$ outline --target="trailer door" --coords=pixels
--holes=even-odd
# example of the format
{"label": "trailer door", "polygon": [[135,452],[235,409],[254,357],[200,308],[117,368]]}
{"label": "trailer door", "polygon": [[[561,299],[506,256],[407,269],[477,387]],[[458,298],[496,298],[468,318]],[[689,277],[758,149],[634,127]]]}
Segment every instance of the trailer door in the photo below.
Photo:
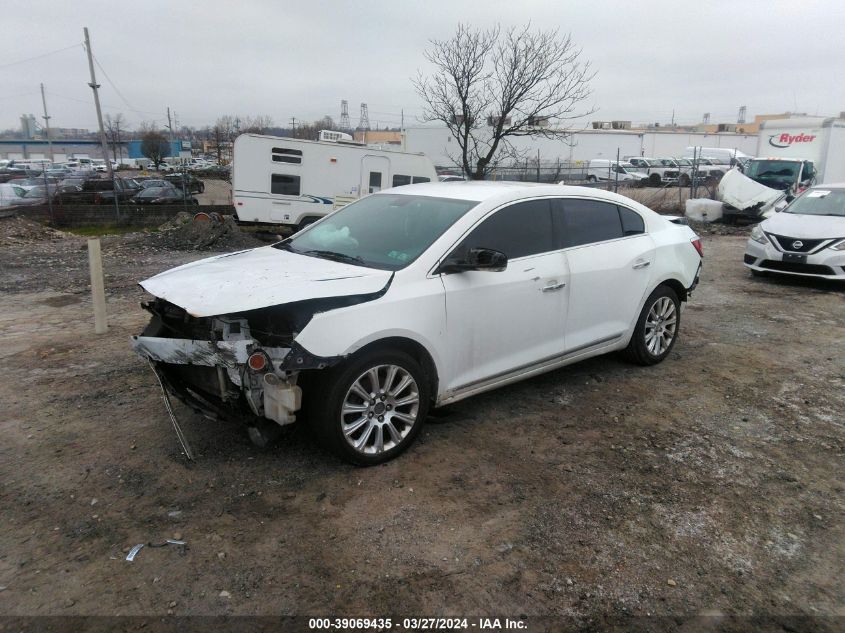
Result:
{"label": "trailer door", "polygon": [[383,189],[387,189],[391,186],[388,182],[390,162],[386,156],[368,155],[362,156],[362,163],[361,176],[362,178],[360,191],[362,196],[377,192]]}

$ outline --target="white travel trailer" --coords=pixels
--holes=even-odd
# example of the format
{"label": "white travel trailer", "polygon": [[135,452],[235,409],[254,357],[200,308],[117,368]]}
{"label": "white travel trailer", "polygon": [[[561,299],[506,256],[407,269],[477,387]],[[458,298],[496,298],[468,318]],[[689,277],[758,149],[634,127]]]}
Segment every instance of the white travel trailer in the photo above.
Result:
{"label": "white travel trailer", "polygon": [[371,148],[359,143],[312,141],[244,133],[234,141],[233,198],[239,222],[281,224],[300,228],[317,220],[339,207],[362,196],[393,187],[415,183],[438,181],[433,163],[425,155]]}

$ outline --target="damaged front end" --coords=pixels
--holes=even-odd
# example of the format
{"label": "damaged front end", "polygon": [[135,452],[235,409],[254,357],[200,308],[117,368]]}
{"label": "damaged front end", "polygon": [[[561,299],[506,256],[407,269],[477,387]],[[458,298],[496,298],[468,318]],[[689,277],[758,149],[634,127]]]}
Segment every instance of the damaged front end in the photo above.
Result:
{"label": "damaged front end", "polygon": [[390,285],[389,280],[385,287],[376,292],[356,295],[311,299],[219,316],[197,317],[161,297],[141,304],[153,316],[143,333],[130,339],[134,351],[150,361],[164,388],[195,411],[213,419],[221,418],[245,423],[253,440],[260,445],[266,443],[268,434],[263,431],[257,435],[257,429],[266,429],[266,419],[281,427],[293,423],[302,405],[303,394],[300,381],[303,372],[331,367],[342,360],[343,356],[325,357],[313,355],[294,340],[315,314],[377,299],[385,293]]}
{"label": "damaged front end", "polygon": [[296,381],[301,366],[294,370],[288,369],[291,354],[299,354],[291,336],[276,335],[268,345],[256,337],[248,319],[242,316],[192,317],[184,310],[159,298],[141,305],[154,315],[143,335],[132,337],[132,347],[137,353],[153,362],[157,372],[170,392],[195,410],[213,418],[240,419],[250,423],[252,418],[267,418],[282,426],[295,421],[295,412],[301,407],[302,393]]}

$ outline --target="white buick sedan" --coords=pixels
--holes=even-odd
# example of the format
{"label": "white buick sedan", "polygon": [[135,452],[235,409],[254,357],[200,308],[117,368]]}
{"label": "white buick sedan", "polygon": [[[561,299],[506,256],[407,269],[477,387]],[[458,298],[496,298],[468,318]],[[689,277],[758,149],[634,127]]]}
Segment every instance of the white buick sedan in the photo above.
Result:
{"label": "white buick sedan", "polygon": [[744,262],[754,275],[773,273],[815,277],[836,280],[845,280],[845,183],[814,186],[808,189],[785,208],[754,227],[747,244]]}
{"label": "white buick sedan", "polygon": [[133,348],[150,362],[167,390],[204,414],[244,420],[254,440],[266,437],[268,429],[291,423],[300,407],[323,444],[354,464],[375,464],[395,457],[414,441],[430,409],[597,355],[623,349],[632,361],[648,366],[664,360],[678,339],[682,305],[697,284],[702,262],[701,242],[688,226],[675,224],[626,197],[589,188],[497,182],[414,184],[384,191],[352,203],[278,244],[191,263],[162,273],[140,284],[155,297],[144,305],[154,318],[141,336],[133,337]]}

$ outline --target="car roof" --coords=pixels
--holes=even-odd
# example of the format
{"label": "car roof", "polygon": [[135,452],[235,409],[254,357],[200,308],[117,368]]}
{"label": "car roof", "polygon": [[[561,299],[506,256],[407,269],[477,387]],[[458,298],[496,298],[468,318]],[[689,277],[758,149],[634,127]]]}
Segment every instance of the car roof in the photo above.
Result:
{"label": "car roof", "polygon": [[537,196],[584,196],[616,202],[623,202],[630,205],[633,201],[618,194],[595,188],[565,185],[508,181],[465,181],[463,182],[435,182],[412,184],[384,190],[374,195],[388,194],[415,195],[466,200],[481,202],[491,200],[501,203]]}

